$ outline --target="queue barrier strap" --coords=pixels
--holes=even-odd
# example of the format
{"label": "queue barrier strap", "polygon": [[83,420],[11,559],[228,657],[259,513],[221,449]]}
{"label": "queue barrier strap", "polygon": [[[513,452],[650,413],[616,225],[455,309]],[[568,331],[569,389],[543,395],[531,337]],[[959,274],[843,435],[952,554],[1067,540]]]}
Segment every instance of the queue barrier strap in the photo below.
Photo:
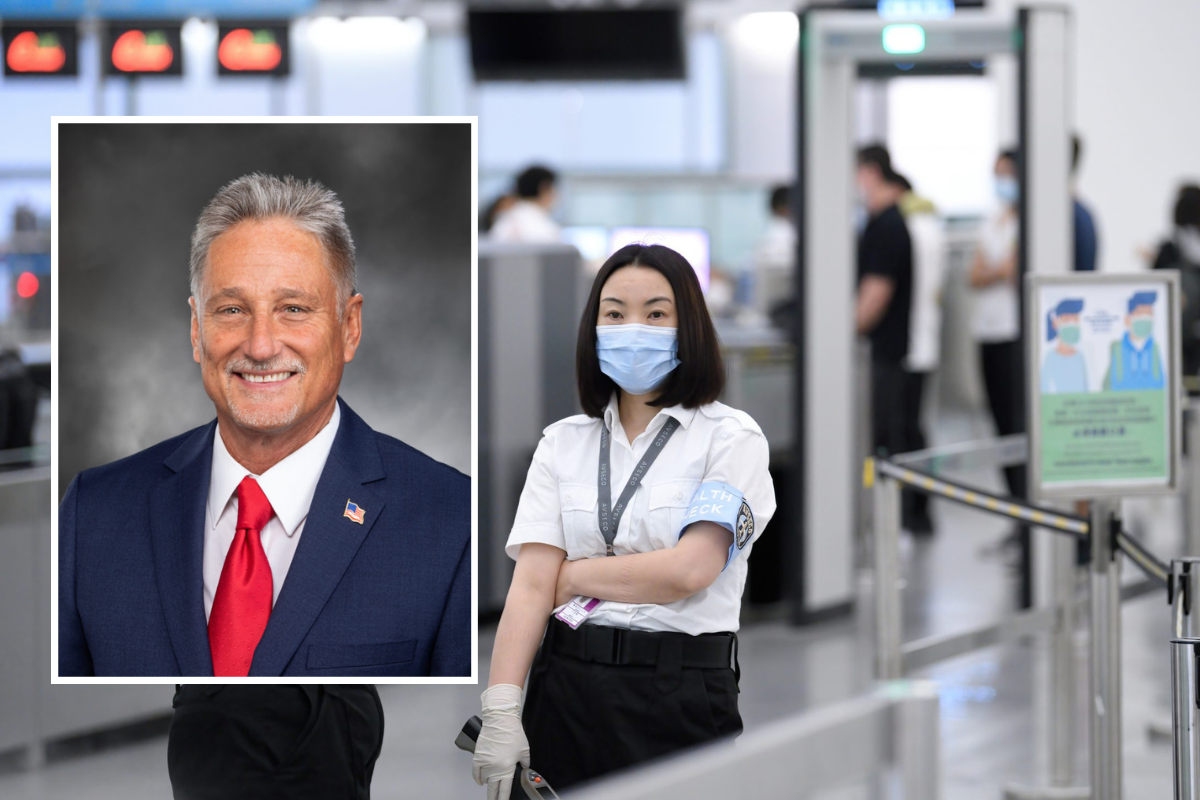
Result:
{"label": "queue barrier strap", "polygon": [[1167,583],[1169,579],[1170,569],[1166,564],[1152,554],[1139,542],[1124,531],[1119,531],[1116,536],[1117,547],[1123,552],[1144,572],[1149,576],[1163,583]]}
{"label": "queue barrier strap", "polygon": [[[921,471],[897,465],[886,459],[868,458],[863,477],[869,476],[872,485],[879,475],[884,475],[923,492],[945,498],[998,515],[1027,522],[1059,532],[1073,534],[1082,539],[1089,534],[1089,521],[1083,517],[1037,507],[1013,498],[992,495],[982,490],[930,475]],[[1169,576],[1169,567],[1123,529],[1115,537],[1115,546],[1123,552],[1148,576],[1165,584]]]}
{"label": "queue barrier strap", "polygon": [[898,466],[885,459],[870,459],[876,462],[870,472],[888,476],[902,483],[930,494],[943,497],[996,514],[1083,537],[1088,531],[1088,522],[1085,518],[1037,507],[1012,498],[993,495],[979,489],[932,476],[926,473],[907,467]]}

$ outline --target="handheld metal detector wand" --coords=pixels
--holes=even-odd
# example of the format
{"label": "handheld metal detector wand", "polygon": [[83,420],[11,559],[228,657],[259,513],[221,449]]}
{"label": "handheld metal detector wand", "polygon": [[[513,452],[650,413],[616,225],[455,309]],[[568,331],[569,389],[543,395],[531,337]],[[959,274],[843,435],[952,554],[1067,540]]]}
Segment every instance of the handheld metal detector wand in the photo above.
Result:
{"label": "handheld metal detector wand", "polygon": [[[520,776],[520,786],[529,800],[559,800],[559,796],[554,791],[541,774],[529,767],[518,764]],[[478,715],[470,717],[456,738],[455,745],[462,750],[473,754],[482,727],[482,720]]]}

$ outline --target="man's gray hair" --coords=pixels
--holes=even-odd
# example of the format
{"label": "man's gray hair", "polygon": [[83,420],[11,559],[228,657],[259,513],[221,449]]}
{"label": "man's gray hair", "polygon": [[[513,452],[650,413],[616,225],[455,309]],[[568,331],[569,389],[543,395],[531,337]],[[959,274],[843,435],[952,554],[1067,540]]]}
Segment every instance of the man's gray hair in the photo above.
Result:
{"label": "man's gray hair", "polygon": [[339,318],[346,300],[354,293],[356,282],[355,247],[344,217],[344,208],[336,193],[312,179],[302,181],[290,175],[281,178],[256,172],[239,178],[221,188],[201,213],[191,239],[190,266],[190,284],[192,296],[202,303],[201,285],[210,247],[217,237],[244,221],[276,219],[287,219],[299,228],[316,236],[326,252],[339,295]]}

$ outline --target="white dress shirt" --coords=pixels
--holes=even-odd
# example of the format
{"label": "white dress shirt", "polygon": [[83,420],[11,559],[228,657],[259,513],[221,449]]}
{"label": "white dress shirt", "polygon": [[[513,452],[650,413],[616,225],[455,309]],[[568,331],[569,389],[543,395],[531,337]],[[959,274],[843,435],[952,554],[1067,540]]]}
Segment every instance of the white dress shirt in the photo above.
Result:
{"label": "white dress shirt", "polygon": [[237,487],[247,475],[255,478],[275,513],[261,532],[261,541],[272,571],[273,585],[272,604],[277,600],[299,542],[316,487],[333,444],[340,421],[340,406],[336,404],[331,419],[310,441],[259,476],[250,472],[230,455],[223,441],[219,425],[214,436],[210,486],[207,503],[203,559],[204,612],[209,617],[226,556],[235,535],[238,510]]}
{"label": "white dress shirt", "polygon": [[[1015,282],[1005,280],[976,290],[973,311],[972,330],[975,340],[982,343],[996,343],[1016,341],[1020,334],[1020,298]],[[1015,213],[1001,211],[992,215],[984,225],[980,246],[984,260],[989,269],[996,268],[1014,253],[1017,243],[1019,221]]]}
{"label": "white dress shirt", "polygon": [[620,422],[615,394],[605,411],[604,421],[579,414],[547,427],[534,455],[505,552],[515,560],[523,543],[543,542],[565,550],[569,560],[605,556],[605,541],[599,529],[597,484],[600,438],[603,423],[610,427],[613,502],[669,415],[681,424],[649,469],[620,519],[613,545],[617,555],[671,548],[679,541],[678,532],[695,491],[703,482],[720,481],[742,492],[756,523],[753,536],[710,587],[681,601],[665,604],[630,604],[605,601],[592,613],[584,623],[654,631],[676,631],[692,634],[737,630],[749,551],[775,512],[776,502],[768,466],[768,444],[758,425],[745,413],[716,402],[696,409],[669,407],[658,412],[644,431],[630,443]]}
{"label": "white dress shirt", "polygon": [[490,232],[490,239],[495,242],[532,244],[561,242],[561,228],[542,205],[530,200],[520,199],[498,217]]}

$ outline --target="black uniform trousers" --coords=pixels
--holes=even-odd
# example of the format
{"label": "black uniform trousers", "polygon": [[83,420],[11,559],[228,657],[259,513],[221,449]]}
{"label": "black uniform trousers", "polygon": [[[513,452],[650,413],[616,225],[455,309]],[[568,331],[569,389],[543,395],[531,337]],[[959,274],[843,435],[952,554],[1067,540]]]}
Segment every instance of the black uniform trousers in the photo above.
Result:
{"label": "black uniform trousers", "polygon": [[225,685],[185,684],[177,689],[168,746],[168,767],[175,800],[368,800],[374,763],[380,753],[383,737],[383,711],[374,685]]}
{"label": "black uniform trousers", "polygon": [[[980,358],[986,394],[998,435],[1005,436],[1023,432],[1025,428],[1025,404],[1023,378],[1023,355],[1020,341],[980,343]],[[1004,468],[1006,481],[1010,496],[1024,497],[1026,476],[1024,464]]]}
{"label": "black uniform trousers", "polygon": [[[926,443],[920,427],[920,410],[924,373],[909,373],[900,361],[873,358],[871,364],[872,449],[875,455],[893,456],[922,449]],[[924,494],[905,488],[902,492],[903,526],[911,529],[921,517],[928,518],[928,498]]]}
{"label": "black uniform trousers", "polygon": [[[699,638],[680,633],[649,633],[642,636],[660,640],[658,664],[615,664],[586,661],[555,651],[555,639],[579,635],[563,622],[553,618],[530,671],[522,723],[530,744],[531,764],[556,791],[723,737],[741,734],[742,722],[738,709],[738,679],[734,667],[701,668],[681,666],[679,655],[684,640]],[[524,800],[518,774],[514,778],[512,800]],[[637,636],[643,632],[623,632]]]}

